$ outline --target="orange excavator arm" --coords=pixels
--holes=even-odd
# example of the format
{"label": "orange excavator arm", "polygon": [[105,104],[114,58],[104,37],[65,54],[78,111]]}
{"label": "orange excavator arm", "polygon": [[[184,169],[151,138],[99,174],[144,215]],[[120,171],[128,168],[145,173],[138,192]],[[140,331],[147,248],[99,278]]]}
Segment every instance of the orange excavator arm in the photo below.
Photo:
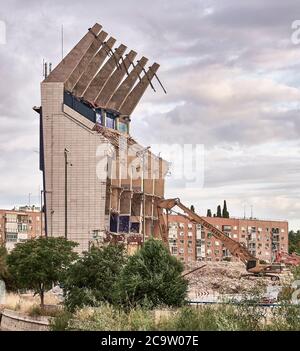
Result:
{"label": "orange excavator arm", "polygon": [[249,260],[257,260],[254,256],[250,254],[248,250],[242,245],[238,242],[230,238],[203,218],[198,215],[182,204],[178,198],[173,199],[169,199],[161,200],[157,203],[157,207],[159,223],[159,227],[162,239],[165,244],[168,245],[168,224],[163,214],[163,210],[170,210],[177,205],[185,214],[190,220],[200,224],[210,231],[215,238],[221,241],[224,245],[230,252],[234,256],[240,258],[246,265]]}

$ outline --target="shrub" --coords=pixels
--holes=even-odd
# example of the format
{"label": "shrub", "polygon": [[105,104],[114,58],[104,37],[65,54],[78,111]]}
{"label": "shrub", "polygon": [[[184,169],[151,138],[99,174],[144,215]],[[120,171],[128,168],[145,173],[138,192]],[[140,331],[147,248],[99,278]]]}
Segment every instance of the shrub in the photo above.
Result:
{"label": "shrub", "polygon": [[59,311],[56,316],[52,319],[50,321],[50,330],[53,331],[64,331],[68,330],[69,326],[69,323],[73,316],[74,315],[70,312],[66,310]]}
{"label": "shrub", "polygon": [[151,308],[164,305],[169,306],[181,306],[184,302],[186,297],[188,282],[182,277],[183,265],[175,257],[171,256],[167,249],[160,240],[149,239],[139,251],[129,258],[127,263],[121,272],[120,278],[118,284],[119,300],[122,305],[127,308],[139,305]]}
{"label": "shrub", "polygon": [[69,268],[62,286],[65,294],[65,306],[71,311],[75,311],[76,308],[81,308],[85,306],[97,306],[102,302],[114,303],[117,292],[117,283],[122,268],[126,261],[124,249],[123,245],[110,245],[100,248],[93,247],[90,252],[85,252],[81,258]]}

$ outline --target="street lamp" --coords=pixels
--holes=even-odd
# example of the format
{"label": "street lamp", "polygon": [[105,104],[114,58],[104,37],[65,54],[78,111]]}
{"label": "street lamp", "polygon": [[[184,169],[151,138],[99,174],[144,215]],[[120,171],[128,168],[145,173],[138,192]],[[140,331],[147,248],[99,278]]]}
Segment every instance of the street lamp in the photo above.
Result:
{"label": "street lamp", "polygon": [[145,198],[145,181],[144,172],[145,156],[150,148],[150,146],[147,147],[139,151],[137,151],[136,156],[140,158],[141,158],[142,164],[142,184],[143,202],[143,244],[145,241],[146,224],[145,219],[145,207],[146,203]]}

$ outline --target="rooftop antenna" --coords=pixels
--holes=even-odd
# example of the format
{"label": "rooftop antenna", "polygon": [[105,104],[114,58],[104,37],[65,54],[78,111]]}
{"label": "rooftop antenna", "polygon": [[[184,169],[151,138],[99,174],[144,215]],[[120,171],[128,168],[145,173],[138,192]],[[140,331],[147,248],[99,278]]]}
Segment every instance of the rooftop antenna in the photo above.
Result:
{"label": "rooftop antenna", "polygon": [[44,77],[47,78],[48,74],[48,65],[46,61],[44,64]]}
{"label": "rooftop antenna", "polygon": [[62,23],[61,30],[61,47],[62,59],[63,61],[64,55],[64,27]]}

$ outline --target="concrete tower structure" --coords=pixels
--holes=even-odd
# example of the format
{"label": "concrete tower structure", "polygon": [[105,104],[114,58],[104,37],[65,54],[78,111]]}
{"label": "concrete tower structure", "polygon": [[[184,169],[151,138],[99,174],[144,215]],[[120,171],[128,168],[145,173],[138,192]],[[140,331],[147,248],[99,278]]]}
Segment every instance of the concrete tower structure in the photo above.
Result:
{"label": "concrete tower structure", "polygon": [[164,178],[167,171],[167,163],[136,142],[130,135],[130,117],[160,66],[155,63],[145,69],[148,59],[143,57],[134,63],[137,53],[132,50],[125,54],[127,47],[122,44],[113,49],[116,40],[105,32],[100,24],[95,24],[70,52],[45,79],[41,84],[41,107],[36,109],[40,115],[40,167],[43,173],[46,236],[64,236],[79,243],[79,251],[88,250],[91,244],[96,241],[114,240],[126,243],[130,251],[139,245],[154,232],[157,222],[155,202],[164,196]]}

